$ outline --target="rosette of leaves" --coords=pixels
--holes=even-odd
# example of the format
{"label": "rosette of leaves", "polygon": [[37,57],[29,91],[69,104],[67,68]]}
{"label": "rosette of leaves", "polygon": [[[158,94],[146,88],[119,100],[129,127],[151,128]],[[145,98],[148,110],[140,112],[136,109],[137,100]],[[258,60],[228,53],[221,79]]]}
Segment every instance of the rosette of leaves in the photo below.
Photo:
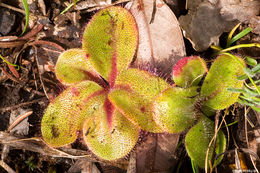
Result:
{"label": "rosette of leaves", "polygon": [[69,49],[60,55],[56,65],[56,76],[63,84],[69,86],[62,93],[49,104],[42,119],[41,126],[42,135],[45,142],[52,147],[60,147],[74,142],[82,131],[84,141],[90,150],[99,157],[106,160],[113,160],[121,158],[128,154],[135,145],[138,139],[140,129],[152,132],[162,132],[162,129],[156,124],[152,118],[152,99],[162,91],[169,87],[165,81],[144,71],[136,69],[132,69],[128,67],[132,60],[135,53],[138,41],[138,30],[134,19],[130,13],[124,8],[115,6],[103,9],[95,14],[88,24],[83,34],[82,49]]}
{"label": "rosette of leaves", "polygon": [[[154,101],[153,106],[154,113],[153,116],[156,123],[166,132],[175,133],[182,132],[190,128],[185,139],[185,143],[188,154],[195,164],[202,168],[205,167],[206,152],[209,146],[210,141],[214,135],[214,123],[206,117],[208,110],[219,110],[224,109],[235,103],[238,99],[239,93],[232,92],[227,88],[241,88],[243,85],[243,81],[236,78],[244,74],[245,63],[240,57],[231,57],[227,55],[220,55],[213,63],[208,71],[205,61],[199,57],[193,56],[180,59],[173,68],[173,79],[177,86],[175,87],[171,87],[159,94]],[[213,152],[213,146],[210,147],[208,157],[209,162],[214,155],[221,153],[225,150],[225,138],[223,132],[219,131],[217,137],[215,150]],[[207,73],[201,87],[198,86],[202,78]],[[218,159],[215,164],[219,163],[221,159]]]}

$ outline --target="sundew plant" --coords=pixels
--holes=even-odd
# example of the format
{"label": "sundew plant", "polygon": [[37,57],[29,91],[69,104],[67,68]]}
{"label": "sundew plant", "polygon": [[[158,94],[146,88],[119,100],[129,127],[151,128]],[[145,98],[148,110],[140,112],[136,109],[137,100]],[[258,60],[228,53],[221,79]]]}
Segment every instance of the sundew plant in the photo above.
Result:
{"label": "sundew plant", "polygon": [[[45,142],[52,147],[61,147],[73,143],[81,133],[84,142],[95,155],[104,160],[114,160],[124,157],[133,149],[137,142],[140,130],[156,133],[180,133],[189,129],[185,138],[185,145],[190,158],[201,168],[205,168],[206,151],[214,133],[214,123],[208,117],[213,111],[224,109],[236,102],[240,94],[232,92],[226,88],[240,88],[244,85],[242,80],[237,80],[237,77],[243,75],[244,62],[240,57],[231,58],[226,55],[220,55],[208,69],[205,61],[197,56],[185,57],[178,61],[173,70],[174,86],[169,84],[161,78],[139,69],[129,67],[135,54],[138,43],[138,30],[135,20],[129,11],[121,7],[113,6],[101,10],[94,15],[88,24],[83,34],[82,48],[67,50],[60,55],[56,65],[56,76],[67,88],[49,104],[42,119],[41,126],[42,135]],[[214,155],[224,152],[225,148],[225,135],[220,131],[217,137],[216,146],[210,148],[208,159],[211,161]],[[204,82],[200,81],[204,75],[206,75]],[[220,157],[215,164],[221,161]]]}

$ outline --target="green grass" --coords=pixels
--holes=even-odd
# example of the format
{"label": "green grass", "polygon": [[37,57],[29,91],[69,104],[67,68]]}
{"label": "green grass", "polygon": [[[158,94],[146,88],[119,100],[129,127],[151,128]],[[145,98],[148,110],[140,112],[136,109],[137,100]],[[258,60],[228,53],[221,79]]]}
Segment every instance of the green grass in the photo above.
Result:
{"label": "green grass", "polygon": [[27,0],[22,0],[22,1],[25,11],[26,19],[25,17],[26,21],[25,19],[25,25],[23,30],[21,34],[19,35],[22,36],[24,34],[28,26],[29,20],[29,9],[28,5]]}

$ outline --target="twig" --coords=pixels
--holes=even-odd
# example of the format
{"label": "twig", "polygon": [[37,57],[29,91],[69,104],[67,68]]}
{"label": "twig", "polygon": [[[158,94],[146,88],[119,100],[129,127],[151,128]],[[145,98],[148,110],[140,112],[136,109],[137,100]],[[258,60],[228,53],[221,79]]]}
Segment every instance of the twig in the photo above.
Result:
{"label": "twig", "polygon": [[31,104],[36,103],[40,101],[44,101],[47,99],[45,97],[41,97],[41,98],[33,100],[28,102],[20,103],[20,104],[7,107],[3,108],[0,109],[0,112],[4,112],[19,108],[20,107],[31,105]]}
{"label": "twig", "polygon": [[0,165],[9,173],[15,173],[15,171],[8,165],[2,160],[0,160]]}
{"label": "twig", "polygon": [[20,13],[25,14],[25,11],[21,9],[8,5],[0,2],[0,6],[7,8]]}
{"label": "twig", "polygon": [[4,132],[0,130],[0,143],[10,146],[14,147],[14,148],[26,150],[36,152],[45,155],[53,157],[58,157],[76,159],[83,158],[87,159],[92,162],[100,162],[106,164],[112,165],[123,169],[127,169],[128,161],[124,160],[125,159],[117,160],[117,162],[110,162],[98,159],[89,151],[85,151],[76,149],[69,148],[63,147],[65,148],[56,149],[46,145],[42,140],[41,138],[21,138],[14,136],[9,133]]}
{"label": "twig", "polygon": [[[248,134],[247,125],[248,120],[250,122],[247,117],[247,111],[248,113],[247,108],[245,105],[244,110],[244,114],[245,118],[244,116],[245,120],[245,135],[247,146],[248,149],[249,147],[248,135],[247,132]],[[253,165],[255,170],[256,170],[257,173],[259,173],[258,169],[257,169],[254,161],[253,160],[252,156],[250,154],[250,159]]]}
{"label": "twig", "polygon": [[[207,167],[208,169],[208,161],[209,151],[211,146],[216,139],[217,137],[218,132],[220,129],[223,123],[226,116],[226,111],[224,115],[222,118],[222,120],[218,128],[216,129],[215,127],[216,132],[215,130],[215,133],[210,142],[207,149],[205,163],[205,173],[209,172],[208,171]],[[209,171],[212,172],[212,169]]]}
{"label": "twig", "polygon": [[47,45],[53,47],[62,51],[65,51],[65,49],[61,46],[53,42],[42,40],[37,40],[35,41],[34,41],[28,44],[28,45],[32,45],[30,46],[35,45]]}
{"label": "twig", "polygon": [[4,68],[0,67],[0,68],[7,77],[13,81],[17,83],[20,83],[20,81],[7,72]]}
{"label": "twig", "polygon": [[[39,74],[40,82],[41,82],[44,93],[48,100],[50,99],[46,90],[45,86],[43,82],[41,73],[40,72]],[[34,44],[33,47],[34,48],[36,53],[34,54],[36,54],[35,59],[37,65],[37,69],[39,73],[39,65],[38,55],[38,51],[37,48]]]}
{"label": "twig", "polygon": [[9,126],[8,131],[7,129],[8,132],[21,122],[23,120],[34,112],[30,111],[26,113],[21,115],[15,119],[13,123]]}

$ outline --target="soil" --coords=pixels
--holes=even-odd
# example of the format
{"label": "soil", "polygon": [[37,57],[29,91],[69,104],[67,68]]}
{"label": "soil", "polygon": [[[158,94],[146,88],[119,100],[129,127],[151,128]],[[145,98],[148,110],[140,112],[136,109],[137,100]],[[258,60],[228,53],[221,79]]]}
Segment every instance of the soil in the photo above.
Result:
{"label": "soil", "polygon": [[[130,155],[127,157],[117,162],[106,162],[98,159],[81,144],[80,139],[70,146],[57,151],[47,147],[41,139],[40,122],[47,105],[65,88],[56,78],[54,71],[55,64],[59,55],[64,49],[81,47],[81,37],[84,27],[92,16],[100,6],[96,4],[94,9],[88,8],[79,11],[72,8],[64,15],[60,15],[60,12],[66,8],[65,2],[57,0],[48,0],[28,1],[31,14],[29,25],[30,27],[25,34],[28,38],[20,40],[10,36],[20,36],[24,23],[24,14],[10,7],[15,7],[19,9],[23,8],[22,2],[14,0],[4,0],[0,2],[0,36],[15,40],[3,46],[0,42],[0,54],[13,64],[19,65],[19,69],[0,60],[0,147],[1,161],[0,172],[14,171],[17,172],[82,172],[80,171],[109,173],[116,172],[132,172],[126,170]],[[226,118],[226,123],[238,122],[229,126],[229,130],[223,129],[226,136],[229,136],[229,141],[224,159],[217,168],[219,172],[232,172],[235,166],[235,150],[239,149],[240,163],[246,165],[247,170],[256,171],[249,156],[260,155],[259,141],[260,135],[259,129],[260,125],[260,118],[256,111],[238,104],[236,104],[230,108]],[[164,172],[192,172],[191,162],[185,150],[185,146],[180,142],[174,156],[175,158],[169,170]],[[188,13],[184,1],[175,1],[167,0],[167,2],[177,17]],[[206,58],[213,52],[209,48],[202,52],[197,52],[188,39],[184,39],[187,55],[199,55]],[[23,115],[31,111],[32,112],[25,120],[23,125],[16,129],[9,130],[11,116]],[[259,49],[245,49],[236,53],[242,53],[252,56],[257,60],[260,58]],[[251,33],[240,42],[242,43],[259,42],[259,35],[255,33]],[[140,143],[147,141],[154,134],[144,133]],[[220,44],[223,44],[222,38],[226,38],[228,33],[222,33],[220,39]],[[248,23],[243,23],[241,30],[247,27]],[[245,113],[250,123],[245,124]],[[181,142],[185,134],[180,134],[180,140]],[[225,111],[220,111],[221,116],[225,114]],[[126,4],[121,2],[120,7]],[[256,164],[260,165],[259,159]],[[5,7],[3,4],[10,5]],[[247,131],[248,137],[245,136]],[[87,157],[80,157],[82,155]]]}

